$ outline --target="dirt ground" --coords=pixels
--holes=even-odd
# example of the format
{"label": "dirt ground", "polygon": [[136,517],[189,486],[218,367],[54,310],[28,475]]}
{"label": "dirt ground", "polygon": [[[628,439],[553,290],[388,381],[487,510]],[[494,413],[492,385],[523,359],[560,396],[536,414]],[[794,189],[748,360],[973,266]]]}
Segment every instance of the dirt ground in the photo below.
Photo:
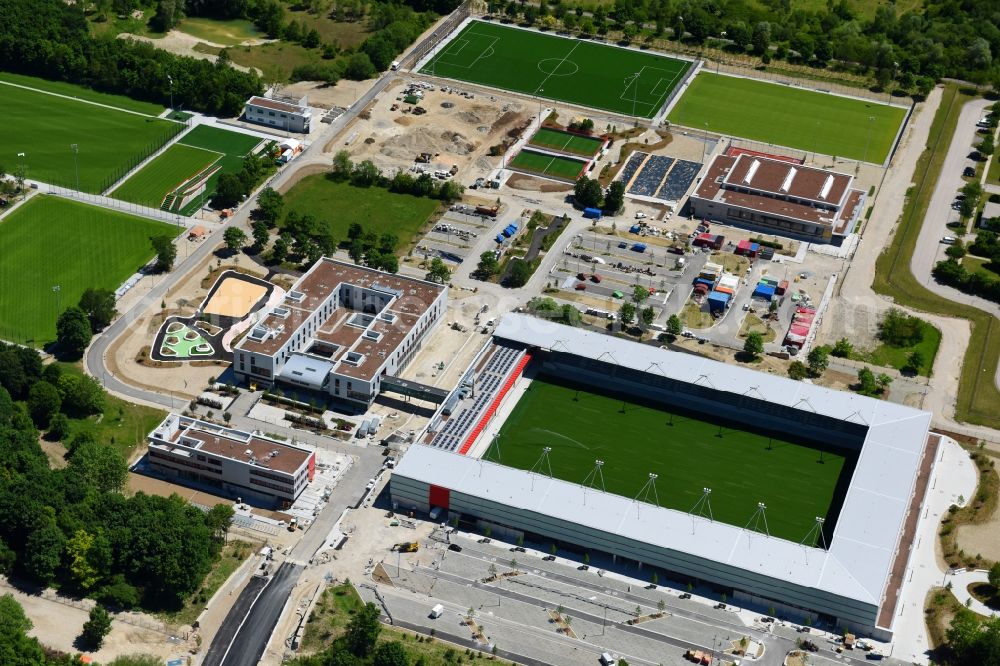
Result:
{"label": "dirt ground", "polygon": [[68,462],[65,457],[67,450],[65,446],[60,442],[54,442],[48,441],[39,436],[39,444],[47,458],[50,468],[55,469],[61,469],[68,466]]}
{"label": "dirt ground", "polygon": [[960,526],[956,531],[956,539],[961,549],[968,553],[978,554],[989,560],[1000,561],[1000,509],[993,514],[989,521],[981,524]]}
{"label": "dirt ground", "polygon": [[204,308],[204,313],[243,318],[264,294],[267,288],[262,285],[254,284],[235,278],[225,278]]}
{"label": "dirt ground", "polygon": [[[530,114],[520,102],[491,95],[476,94],[472,100],[455,93],[445,93],[436,88],[425,92],[425,98],[418,104],[428,112],[422,116],[403,112],[411,106],[402,102],[402,92],[407,84],[402,80],[388,89],[371,107],[369,120],[359,119],[345,133],[348,138],[355,136],[347,148],[355,161],[370,159],[385,171],[391,172],[398,168],[409,169],[420,152],[436,154],[435,159],[424,168],[447,170],[458,164],[463,182],[487,174],[499,165],[499,158],[488,156],[489,147],[499,143],[510,129],[526,123]],[[393,105],[399,105],[396,111],[390,110]]]}
{"label": "dirt ground", "polygon": [[320,81],[302,81],[281,86],[281,94],[298,97],[306,95],[310,106],[319,108],[328,109],[335,107],[347,107],[353,104],[358,98],[362,94],[370,88],[373,80],[357,81],[342,79],[332,86]]}
{"label": "dirt ground", "polygon": [[[160,392],[169,392],[178,398],[178,408],[183,407],[183,402],[198,395],[211,377],[220,375],[228,364],[199,366],[188,363],[179,363],[166,367],[155,367],[138,364],[135,359],[143,348],[151,345],[163,318],[159,309],[148,312],[131,324],[127,331],[113,342],[107,353],[107,366],[113,374],[132,384]],[[208,293],[208,289],[202,287],[201,282],[206,277],[209,267],[216,268],[218,264],[217,258],[210,255],[204,262],[194,269],[168,293],[164,301],[170,314],[192,315]],[[268,272],[245,256],[241,256],[239,267],[252,272],[259,277],[265,277]]]}
{"label": "dirt ground", "polygon": [[[71,654],[80,652],[79,648],[74,644],[88,618],[89,610],[93,603],[89,601],[79,602],[67,599],[66,604],[51,598],[25,593],[9,585],[5,578],[0,577],[0,594],[12,594],[34,625],[28,634],[38,638],[45,646]],[[151,654],[165,659],[183,658],[194,644],[178,636],[155,617],[130,612],[128,616],[148,626],[160,627],[163,631],[155,631],[118,620],[113,621],[112,628],[99,651],[85,653],[100,663],[106,663],[119,656],[138,653]]]}
{"label": "dirt ground", "polygon": [[[215,61],[217,56],[197,51],[193,48],[199,43],[218,48],[224,48],[225,45],[209,42],[176,30],[172,30],[161,38],[155,39],[129,33],[122,33],[117,36],[121,39],[130,39],[149,43],[156,47],[178,55],[206,60]],[[262,44],[272,40],[263,40],[258,39],[244,41],[243,44],[250,45]],[[229,63],[236,69],[250,72],[250,68],[233,63]]]}

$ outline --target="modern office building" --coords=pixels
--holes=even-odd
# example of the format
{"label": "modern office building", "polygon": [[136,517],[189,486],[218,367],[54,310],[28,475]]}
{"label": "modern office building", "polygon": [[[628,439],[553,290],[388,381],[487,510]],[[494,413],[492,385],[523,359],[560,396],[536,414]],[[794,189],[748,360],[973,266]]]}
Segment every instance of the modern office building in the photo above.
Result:
{"label": "modern office building", "polygon": [[304,102],[296,103],[258,96],[253,96],[246,102],[243,116],[246,121],[290,132],[303,133],[309,133],[311,125],[311,110]]}
{"label": "modern office building", "polygon": [[322,257],[289,290],[283,302],[266,313],[234,348],[233,366],[238,378],[257,385],[271,387],[278,381],[295,388],[321,392],[366,409],[382,390],[394,390],[403,394],[440,402],[447,392],[398,379],[394,374],[403,369],[420,347],[424,338],[446,311],[447,287],[422,280],[383,272]]}
{"label": "modern office building", "polygon": [[695,217],[760,231],[822,243],[836,242],[837,238],[851,233],[863,209],[866,198],[865,192],[854,188],[854,176],[763,156],[743,153],[738,155],[719,155],[711,163],[703,180],[689,198],[691,214]]}
{"label": "modern office building", "polygon": [[193,418],[171,413],[148,435],[148,465],[156,474],[182,482],[187,481],[216,488],[231,496],[278,506],[290,505],[314,477],[316,462],[315,451],[275,440],[265,436],[209,423]]}
{"label": "modern office building", "polygon": [[[578,552],[605,553],[623,565],[655,568],[674,581],[707,585],[740,604],[777,608],[801,619],[806,615],[883,639],[890,638],[916,528],[937,455],[939,436],[928,433],[932,415],[909,407],[831,389],[512,313],[501,321],[483,352],[473,361],[459,386],[396,466],[390,485],[395,507],[426,512],[435,507],[460,520],[512,540],[521,535],[538,544],[554,543]],[[537,373],[640,400],[729,425],[752,423],[792,442],[813,442],[841,450],[853,459],[826,519],[816,518],[817,531],[799,541],[775,537],[760,529],[722,522],[701,511],[679,510],[554,477],[544,466],[525,470],[482,459],[492,435],[501,429],[512,406],[506,404]],[[549,436],[556,443],[564,440],[553,422]],[[731,472],[752,479],[753,470],[742,469]]]}

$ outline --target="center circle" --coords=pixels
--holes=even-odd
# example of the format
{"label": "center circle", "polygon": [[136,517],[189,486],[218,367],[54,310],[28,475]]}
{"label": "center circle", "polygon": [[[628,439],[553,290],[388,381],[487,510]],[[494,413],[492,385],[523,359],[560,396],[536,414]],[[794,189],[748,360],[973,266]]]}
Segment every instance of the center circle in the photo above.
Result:
{"label": "center circle", "polygon": [[551,76],[569,76],[579,72],[579,67],[575,62],[561,58],[549,58],[538,61],[538,69],[544,74]]}

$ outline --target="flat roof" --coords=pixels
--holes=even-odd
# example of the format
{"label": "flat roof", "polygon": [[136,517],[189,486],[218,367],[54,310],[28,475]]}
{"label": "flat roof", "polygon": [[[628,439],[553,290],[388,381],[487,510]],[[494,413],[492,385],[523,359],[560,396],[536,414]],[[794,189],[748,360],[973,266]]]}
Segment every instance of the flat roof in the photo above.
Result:
{"label": "flat roof", "polygon": [[[846,175],[761,157],[719,155],[711,163],[702,182],[691,195],[696,198],[737,206],[765,213],[816,224],[830,225],[842,229],[860,201],[862,192],[848,188],[852,178]],[[833,210],[814,207],[808,204],[786,200],[784,196],[819,202],[836,208]],[[824,188],[829,176],[831,184],[826,199],[817,198]],[[759,165],[750,178],[751,184],[743,182],[755,161]],[[781,187],[791,174],[789,192],[781,192]],[[740,192],[730,188],[741,187],[754,191]]]}
{"label": "flat roof", "polygon": [[656,507],[556,479],[420,445],[412,446],[394,473],[471,495],[617,534],[659,547],[680,551],[780,580],[878,606],[885,596],[897,555],[907,545],[900,543],[928,439],[932,414],[901,405],[851,394],[682,353],[673,352],[586,330],[557,324],[522,314],[507,314],[494,331],[494,338],[596,360],[611,360],[618,365],[738,395],[752,394],[771,403],[868,426],[867,433],[827,552],[674,510]]}
{"label": "flat roof", "polygon": [[[390,303],[364,328],[350,323],[358,310],[339,305],[320,323],[313,337],[304,339],[295,351],[305,350],[314,339],[341,347],[332,359],[337,361],[336,372],[351,377],[370,379],[376,375],[387,355],[394,352],[425,311],[432,306],[445,289],[443,285],[342,262],[323,257],[288,291],[284,301],[260,320],[256,326],[268,329],[271,333],[262,341],[246,336],[236,345],[237,349],[273,357],[299,330],[316,310],[323,306],[334,292],[346,284],[391,295]],[[363,361],[355,365],[344,362],[347,350],[364,355]],[[372,331],[377,333],[377,340],[364,334]],[[384,314],[392,316],[390,321],[380,318]]]}
{"label": "flat roof", "polygon": [[[167,442],[167,446],[183,446],[221,457],[250,464],[267,469],[292,474],[302,468],[312,454],[309,450],[276,441],[243,431],[207,423],[193,418],[169,414],[151,435]],[[166,434],[160,429],[165,425],[172,430]],[[191,444],[183,443],[182,438],[194,440]]]}
{"label": "flat roof", "polygon": [[308,107],[304,107],[299,105],[259,96],[254,96],[249,99],[246,104],[272,110],[301,115],[309,112]]}

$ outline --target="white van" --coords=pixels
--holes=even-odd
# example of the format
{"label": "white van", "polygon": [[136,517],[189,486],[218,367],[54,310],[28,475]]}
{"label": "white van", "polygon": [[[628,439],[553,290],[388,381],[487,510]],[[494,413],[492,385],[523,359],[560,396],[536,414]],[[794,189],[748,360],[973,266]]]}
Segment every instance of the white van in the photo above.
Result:
{"label": "white van", "polygon": [[944,236],[940,241],[942,244],[951,245],[955,244],[957,238],[953,236]]}
{"label": "white van", "polygon": [[609,653],[605,652],[600,655],[599,659],[601,663],[605,666],[613,666],[616,662],[614,656]]}
{"label": "white van", "polygon": [[431,610],[429,616],[432,619],[436,619],[443,615],[445,608],[440,604],[436,604]]}

